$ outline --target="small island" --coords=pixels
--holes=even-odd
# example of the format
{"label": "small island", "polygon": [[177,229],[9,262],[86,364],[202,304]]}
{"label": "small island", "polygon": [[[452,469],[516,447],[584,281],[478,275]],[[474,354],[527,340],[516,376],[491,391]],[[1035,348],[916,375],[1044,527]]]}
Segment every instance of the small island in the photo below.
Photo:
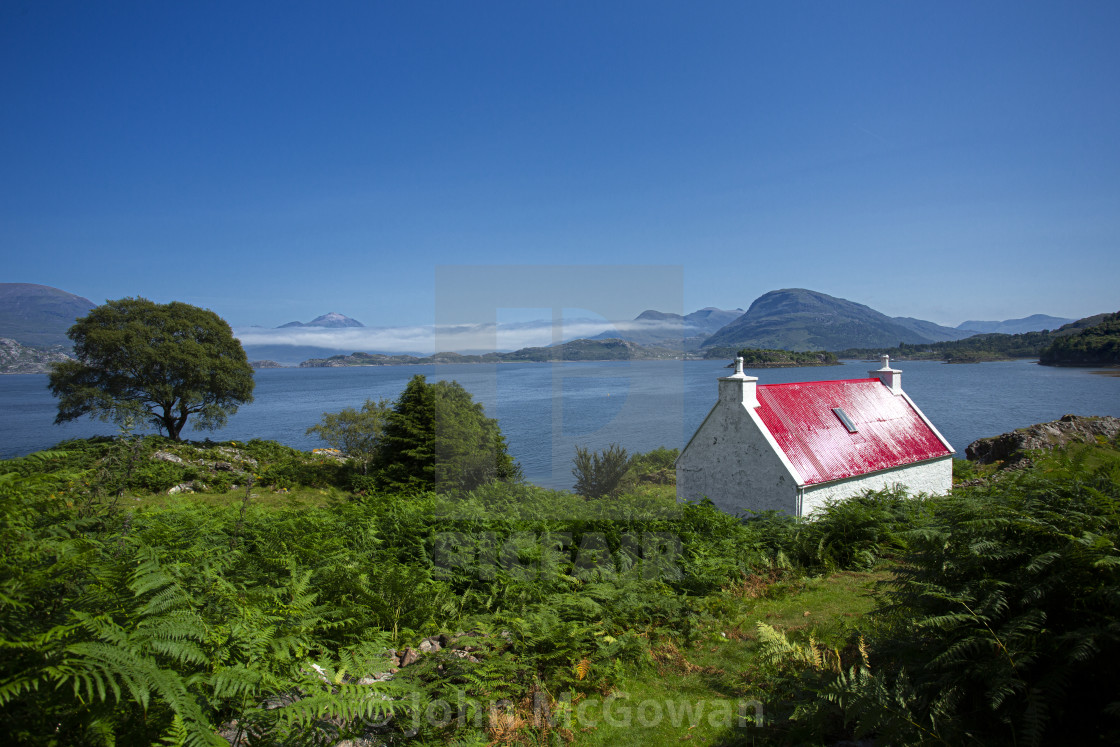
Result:
{"label": "small island", "polygon": [[840,365],[840,360],[835,353],[821,351],[799,352],[784,350],[751,348],[737,349],[729,347],[717,347],[708,349],[705,353],[706,359],[732,358],[743,357],[744,367],[753,369],[764,368],[808,367]]}

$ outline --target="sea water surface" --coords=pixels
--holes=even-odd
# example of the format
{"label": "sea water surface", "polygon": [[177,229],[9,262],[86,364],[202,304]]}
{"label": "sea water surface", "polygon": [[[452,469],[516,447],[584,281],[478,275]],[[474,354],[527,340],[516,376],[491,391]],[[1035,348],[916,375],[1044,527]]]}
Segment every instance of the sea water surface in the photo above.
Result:
{"label": "sea water surface", "polygon": [[[530,481],[550,487],[568,488],[572,485],[571,462],[577,444],[598,450],[617,442],[633,454],[662,446],[682,448],[716,401],[718,377],[730,374],[726,361],[634,361],[270,369],[256,371],[255,402],[241,407],[222,430],[212,432],[184,429],[184,438],[223,440],[272,439],[303,450],[325,445],[305,430],[318,422],[322,414],[360,405],[368,398],[395,398],[413,375],[458,381],[498,420],[513,455]],[[1120,416],[1120,379],[1115,372],[1038,366],[1036,361],[1019,361],[956,365],[933,362],[895,362],[893,367],[903,370],[902,387],[961,455],[972,441],[1068,414]],[[50,447],[69,438],[117,434],[116,425],[87,419],[55,426],[56,402],[47,389],[46,375],[0,375],[0,458],[11,458]],[[748,370],[761,384],[865,377],[879,362],[845,361],[841,366]]]}

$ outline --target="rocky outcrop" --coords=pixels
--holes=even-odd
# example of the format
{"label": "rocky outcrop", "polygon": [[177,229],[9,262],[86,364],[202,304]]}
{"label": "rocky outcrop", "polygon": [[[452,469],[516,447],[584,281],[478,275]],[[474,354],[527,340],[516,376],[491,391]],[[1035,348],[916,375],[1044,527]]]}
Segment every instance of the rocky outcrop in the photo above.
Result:
{"label": "rocky outcrop", "polygon": [[0,338],[0,373],[7,374],[35,374],[50,373],[51,363],[73,360],[72,356],[62,346],[57,346],[47,349],[27,346],[8,338]]}
{"label": "rocky outcrop", "polygon": [[[214,454],[202,455],[191,446],[177,445],[180,455],[164,450],[157,450],[148,457],[152,461],[165,462],[186,467],[191,466],[201,468],[212,474],[227,473],[239,481],[246,480],[253,482],[252,471],[258,467],[258,461],[237,449],[226,446],[220,446],[215,450],[226,459],[213,459]],[[165,492],[170,495],[209,491],[206,478],[183,481],[170,487]],[[232,485],[224,483],[229,489],[240,487],[236,483]]]}
{"label": "rocky outcrop", "polygon": [[1052,450],[1076,443],[1098,444],[1102,441],[1114,442],[1120,434],[1120,418],[1108,416],[1080,416],[1068,414],[1058,420],[1034,425],[997,436],[976,440],[965,449],[966,459],[982,464],[1002,463],[1004,469],[1012,469],[1030,466],[1029,451]]}

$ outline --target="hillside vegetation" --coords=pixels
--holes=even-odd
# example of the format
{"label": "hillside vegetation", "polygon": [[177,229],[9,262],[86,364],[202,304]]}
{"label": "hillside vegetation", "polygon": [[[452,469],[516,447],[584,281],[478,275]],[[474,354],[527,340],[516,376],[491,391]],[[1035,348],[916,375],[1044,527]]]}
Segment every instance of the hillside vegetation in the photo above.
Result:
{"label": "hillside vegetation", "polygon": [[1065,325],[1057,329],[1014,334],[989,333],[976,335],[960,340],[921,344],[903,343],[893,348],[850,348],[836,353],[842,358],[873,358],[885,353],[898,360],[941,360],[952,363],[961,363],[1041,357],[1046,349],[1069,337],[1076,336],[1099,325],[1107,318],[1114,315],[1100,315],[1091,316]]}
{"label": "hillside vegetation", "polygon": [[[1037,454],[1029,470],[959,465],[972,486],[937,499],[886,491],[831,505],[810,521],[765,514],[745,522],[704,505],[676,505],[671,488],[633,478],[613,496],[595,500],[507,479],[455,494],[379,490],[340,454],[311,455],[267,442],[184,443],[149,437],[67,441],[54,450],[0,464],[0,730],[11,744],[334,744],[347,737],[388,744],[663,744],[687,739],[710,744],[830,744],[860,738],[883,744],[1021,744],[1115,742],[1120,736],[1120,676],[1113,664],[1120,655],[1120,449],[1106,439]],[[631,462],[643,474],[672,462],[669,451]]]}
{"label": "hillside vegetation", "polygon": [[1120,312],[1107,315],[1098,323],[1073,334],[1056,338],[1040,354],[1040,362],[1045,365],[1066,366],[1111,366],[1120,365]]}
{"label": "hillside vegetation", "polygon": [[953,363],[964,363],[1038,357],[1043,349],[1055,339],[1057,332],[1043,331],[1008,335],[999,333],[980,334],[961,340],[922,344],[903,343],[893,348],[855,348],[839,351],[838,355],[843,358],[871,358],[887,353],[897,360],[941,360]]}

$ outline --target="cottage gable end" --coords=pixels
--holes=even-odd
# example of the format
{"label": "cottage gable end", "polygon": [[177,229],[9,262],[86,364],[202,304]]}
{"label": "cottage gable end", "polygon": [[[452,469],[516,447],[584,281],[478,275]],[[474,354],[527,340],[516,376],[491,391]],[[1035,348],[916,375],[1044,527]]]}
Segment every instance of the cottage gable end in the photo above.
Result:
{"label": "cottage gable end", "polygon": [[[799,478],[757,415],[757,404],[750,406],[751,396],[724,386],[732,377],[720,379],[721,395],[736,391],[734,396],[721,396],[677,459],[678,499],[697,501],[708,498],[722,510],[734,514],[750,511],[776,510],[789,513],[796,511]],[[751,383],[735,381],[734,386]]]}

